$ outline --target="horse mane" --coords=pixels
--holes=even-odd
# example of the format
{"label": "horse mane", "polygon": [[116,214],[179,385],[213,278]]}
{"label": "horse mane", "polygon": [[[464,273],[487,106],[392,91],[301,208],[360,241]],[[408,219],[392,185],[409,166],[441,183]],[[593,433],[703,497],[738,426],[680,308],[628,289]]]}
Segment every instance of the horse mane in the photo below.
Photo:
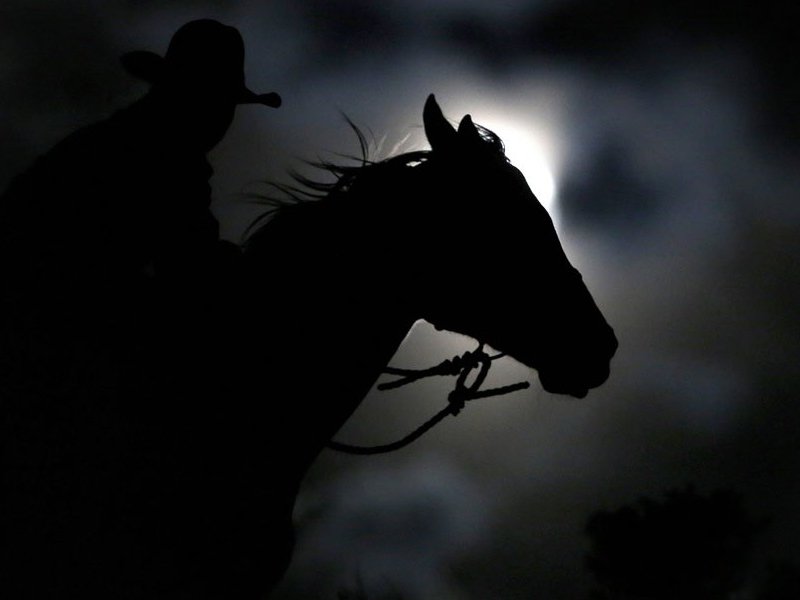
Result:
{"label": "horse mane", "polygon": [[[428,162],[432,154],[431,150],[420,150],[407,152],[377,160],[372,157],[375,148],[374,137],[371,131],[369,136],[347,116],[342,115],[357,138],[359,148],[358,155],[338,155],[343,159],[352,161],[354,165],[320,159],[313,161],[304,161],[305,165],[331,177],[327,181],[304,175],[296,170],[290,170],[291,183],[266,182],[267,187],[279,192],[275,195],[249,195],[255,202],[265,206],[266,210],[249,225],[244,233],[245,245],[262,230],[267,222],[280,213],[289,212],[299,205],[324,201],[334,201],[353,194],[356,190],[363,195],[369,195],[374,184],[385,184],[411,169]],[[474,124],[490,155],[506,160],[504,143],[499,136],[488,128]]]}

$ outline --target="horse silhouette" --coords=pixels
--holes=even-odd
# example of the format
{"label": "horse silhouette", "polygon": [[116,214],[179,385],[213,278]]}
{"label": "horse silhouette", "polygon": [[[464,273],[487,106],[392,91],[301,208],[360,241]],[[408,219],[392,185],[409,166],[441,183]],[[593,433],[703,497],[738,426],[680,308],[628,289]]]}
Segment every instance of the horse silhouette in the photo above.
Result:
{"label": "horse silhouette", "polygon": [[230,301],[216,306],[211,327],[178,317],[185,305],[158,307],[144,347],[111,376],[106,374],[115,357],[95,356],[89,372],[105,376],[79,380],[87,388],[61,395],[69,410],[39,401],[40,412],[17,408],[5,427],[13,453],[6,453],[5,494],[4,598],[259,598],[268,593],[285,572],[293,549],[292,511],[300,483],[311,464],[364,398],[415,321],[425,319],[439,328],[469,335],[537,370],[542,385],[552,392],[580,397],[606,380],[617,341],[578,274],[565,256],[551,220],[518,171],[506,160],[500,139],[465,116],[456,130],[445,118],[432,95],[422,113],[430,148],[355,167],[329,167],[338,179],[331,185],[308,184],[315,201],[285,203],[272,219],[255,227],[231,281]]}

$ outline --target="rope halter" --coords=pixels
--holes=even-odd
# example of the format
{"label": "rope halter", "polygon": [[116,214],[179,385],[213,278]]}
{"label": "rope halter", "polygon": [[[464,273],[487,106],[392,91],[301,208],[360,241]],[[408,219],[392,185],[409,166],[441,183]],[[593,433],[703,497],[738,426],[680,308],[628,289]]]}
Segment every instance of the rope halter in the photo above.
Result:
{"label": "rope halter", "polygon": [[[387,367],[383,372],[397,377],[397,379],[379,384],[376,388],[381,391],[395,389],[426,378],[436,376],[457,376],[454,387],[448,394],[446,406],[410,433],[394,442],[387,444],[372,446],[362,446],[346,444],[331,440],[327,444],[328,448],[344,453],[360,455],[373,455],[391,452],[407,446],[419,438],[449,415],[456,416],[462,411],[468,402],[477,399],[507,394],[530,387],[528,381],[484,390],[480,389],[487,377],[493,361],[505,356],[505,354],[488,355],[484,349],[484,344],[480,343],[476,349],[443,361],[437,365],[426,369],[406,369]],[[470,374],[477,369],[477,373],[471,383],[467,384]]]}

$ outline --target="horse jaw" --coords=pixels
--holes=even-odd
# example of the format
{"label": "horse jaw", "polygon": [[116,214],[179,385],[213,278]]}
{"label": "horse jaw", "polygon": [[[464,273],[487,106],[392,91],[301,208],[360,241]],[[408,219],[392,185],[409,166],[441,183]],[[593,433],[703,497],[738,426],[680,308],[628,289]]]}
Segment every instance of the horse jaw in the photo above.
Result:
{"label": "horse jaw", "polygon": [[[618,346],[618,341],[612,328],[607,323],[582,281],[578,278],[569,286],[575,289],[564,295],[569,299],[549,300],[543,305],[532,304],[530,291],[518,286],[501,294],[492,294],[488,297],[475,298],[472,293],[461,303],[443,303],[424,317],[436,328],[470,336],[538,372],[541,385],[548,392],[582,399],[592,389],[602,385],[609,377],[611,360]],[[580,305],[580,310],[570,310],[573,304]]]}

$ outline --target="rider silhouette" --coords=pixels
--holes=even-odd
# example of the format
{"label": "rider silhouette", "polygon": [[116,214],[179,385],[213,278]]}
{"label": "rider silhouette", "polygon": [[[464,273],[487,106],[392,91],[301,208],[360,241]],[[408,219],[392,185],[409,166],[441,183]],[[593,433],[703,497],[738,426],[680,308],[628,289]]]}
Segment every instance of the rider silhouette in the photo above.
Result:
{"label": "rider silhouette", "polygon": [[244,86],[244,45],[238,30],[212,20],[190,21],[176,32],[164,57],[143,50],[122,56],[123,67],[152,86],[143,98],[104,121],[82,129],[63,140],[11,184],[0,205],[0,260],[11,263],[11,271],[28,297],[36,293],[70,302],[75,293],[85,294],[87,288],[113,295],[144,277],[184,279],[207,268],[207,262],[232,251],[218,243],[218,223],[209,209],[211,168],[205,156],[225,135],[238,104],[255,103],[278,108],[281,101],[276,93],[257,95]]}
{"label": "rider silhouette", "polygon": [[218,223],[210,211],[212,170],[205,155],[224,137],[238,104],[281,105],[278,94],[255,95],[244,83],[244,45],[239,31],[215,21],[199,19],[177,30],[164,57],[140,50],[123,56],[123,67],[152,85],[142,98],[103,121],[83,128],[64,139],[13,181],[0,200],[0,470],[0,598],[119,597],[114,571],[123,559],[151,572],[150,581],[192,580],[191,570],[204,568],[200,557],[225,536],[224,518],[203,509],[222,492],[208,482],[223,479],[222,468],[211,473],[184,465],[213,465],[214,445],[207,443],[218,420],[212,398],[226,398],[223,372],[209,347],[233,343],[222,320],[236,300],[231,284],[239,262],[238,247],[219,241]]}

